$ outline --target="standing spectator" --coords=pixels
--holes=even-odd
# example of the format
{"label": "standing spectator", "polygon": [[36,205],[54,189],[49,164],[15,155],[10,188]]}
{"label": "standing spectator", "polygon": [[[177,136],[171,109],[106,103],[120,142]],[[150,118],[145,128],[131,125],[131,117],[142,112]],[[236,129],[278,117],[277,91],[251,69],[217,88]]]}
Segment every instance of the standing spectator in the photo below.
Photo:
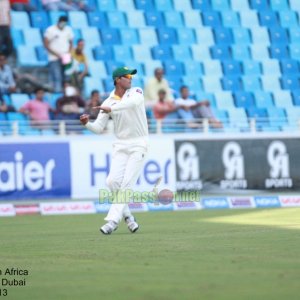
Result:
{"label": "standing spectator", "polygon": [[90,115],[91,120],[92,119],[96,119],[98,115],[99,111],[95,109],[94,108],[94,107],[101,106],[102,103],[99,91],[98,90],[94,90],[91,92],[91,96],[90,99],[87,103],[85,109],[85,113]]}
{"label": "standing spectator", "polygon": [[38,10],[30,3],[30,0],[10,0],[10,3],[13,10],[20,11],[25,11],[29,12]]}
{"label": "standing spectator", "polygon": [[6,55],[7,56],[11,55],[11,54],[13,50],[13,45],[10,32],[10,26],[11,22],[10,13],[10,4],[8,0],[0,0],[0,52]]}
{"label": "standing spectator", "polygon": [[73,6],[63,1],[59,0],[42,0],[42,3],[45,10],[52,11],[73,11],[77,9],[73,7]]}
{"label": "standing spectator", "polygon": [[50,119],[49,112],[54,112],[54,111],[47,102],[44,102],[44,91],[41,87],[36,90],[36,98],[27,102],[20,108],[20,112],[28,115],[32,121],[32,125],[41,129],[43,129],[47,127],[48,126],[47,121],[49,122]]}
{"label": "standing spectator", "polygon": [[159,120],[163,119],[169,114],[175,111],[176,111],[176,107],[174,103],[166,100],[166,91],[164,90],[160,90],[158,93],[158,100],[155,104],[153,108],[154,117]]}
{"label": "standing spectator", "polygon": [[159,90],[163,90],[162,89],[166,91],[166,99],[169,101],[173,101],[173,96],[167,80],[163,77],[164,75],[164,70],[161,68],[156,68],[154,72],[154,77],[149,79],[145,86],[145,99],[146,107],[153,107],[156,101],[157,101],[157,97]]}
{"label": "standing spectator", "polygon": [[64,70],[69,73],[65,74],[69,77],[70,77],[70,81],[72,85],[76,87],[79,91],[82,91],[83,85],[83,81],[84,77],[88,74],[88,66],[87,59],[83,51],[84,47],[84,40],[80,38],[77,42],[77,45],[75,49],[72,49],[72,66],[70,67],[71,71]]}
{"label": "standing spectator", "polygon": [[53,86],[54,92],[61,92],[62,88],[62,84],[64,80],[63,69],[63,65],[69,64],[71,60],[71,56],[72,44],[74,35],[72,30],[67,24],[68,20],[67,16],[62,16],[58,18],[58,23],[47,28],[45,33],[44,40],[44,45],[48,52],[49,66],[50,76]]}
{"label": "standing spectator", "polygon": [[0,94],[8,94],[12,93],[16,91],[16,85],[13,76],[12,70],[10,66],[6,64],[6,59],[5,55],[1,54],[0,55]]}

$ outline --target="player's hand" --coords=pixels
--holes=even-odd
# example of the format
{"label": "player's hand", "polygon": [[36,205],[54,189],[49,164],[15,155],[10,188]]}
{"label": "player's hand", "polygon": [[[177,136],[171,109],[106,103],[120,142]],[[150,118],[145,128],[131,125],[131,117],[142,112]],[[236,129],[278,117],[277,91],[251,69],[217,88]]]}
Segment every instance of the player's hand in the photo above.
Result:
{"label": "player's hand", "polygon": [[82,125],[86,125],[89,121],[89,115],[88,114],[84,114],[80,116],[80,121]]}
{"label": "player's hand", "polygon": [[105,113],[110,113],[111,112],[111,108],[107,106],[95,106],[97,107],[93,107],[93,109],[99,109]]}

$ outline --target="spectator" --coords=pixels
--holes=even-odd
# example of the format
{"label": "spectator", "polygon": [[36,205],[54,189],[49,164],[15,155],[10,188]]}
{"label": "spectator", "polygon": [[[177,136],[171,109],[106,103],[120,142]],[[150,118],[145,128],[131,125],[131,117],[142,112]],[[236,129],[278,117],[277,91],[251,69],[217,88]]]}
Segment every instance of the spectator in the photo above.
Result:
{"label": "spectator", "polygon": [[173,101],[173,96],[167,80],[163,78],[164,74],[164,70],[161,68],[156,68],[154,72],[154,77],[149,79],[145,86],[144,90],[146,107],[153,107],[157,100],[158,91],[162,89],[166,91],[166,99],[169,101]]}
{"label": "spectator", "polygon": [[0,92],[0,112],[3,113],[11,112],[15,112],[15,108],[11,105],[8,105],[5,101],[2,95],[1,94]]}
{"label": "spectator", "polygon": [[10,26],[11,22],[10,13],[10,4],[8,0],[1,0],[0,3],[0,52],[5,55],[8,56],[12,54],[13,50],[13,45],[10,32]]}
{"label": "spectator", "polygon": [[191,98],[190,97],[189,90],[187,86],[183,86],[180,88],[180,92],[181,98],[175,99],[175,104],[178,109],[178,113],[181,118],[189,122],[193,126],[191,127],[196,127],[196,125],[193,121],[193,119],[208,119],[209,123],[214,128],[221,128],[223,127],[221,122],[215,118],[210,107],[210,104],[208,100],[201,101],[197,101]]}
{"label": "spectator", "polygon": [[77,44],[76,48],[72,50],[72,66],[70,66],[70,70],[65,70],[65,75],[69,77],[71,84],[76,87],[79,91],[82,91],[83,85],[83,81],[84,77],[88,74],[88,66],[87,59],[83,51],[84,47],[84,40],[80,38],[77,42]]}
{"label": "spectator", "polygon": [[39,128],[40,129],[44,129],[48,127],[47,120],[49,124],[50,119],[49,112],[54,112],[54,111],[47,102],[44,102],[44,91],[41,87],[36,90],[36,96],[34,100],[31,100],[27,102],[21,107],[19,111],[29,116],[32,121],[32,125]]}
{"label": "spectator", "polygon": [[173,102],[169,101],[166,100],[166,91],[162,89],[163,90],[159,90],[158,95],[158,100],[155,104],[153,108],[154,117],[157,119],[163,119],[169,114],[175,111],[176,111],[176,107]]}
{"label": "spectator", "polygon": [[5,55],[1,54],[0,55],[0,94],[8,94],[12,93],[16,91],[16,85],[13,76],[12,70],[10,66],[6,64],[6,59]]}
{"label": "spectator", "polygon": [[99,111],[97,109],[93,109],[94,107],[99,106],[100,106],[102,102],[101,99],[100,94],[98,90],[94,90],[91,92],[91,96],[90,99],[87,103],[85,109],[85,113],[90,115],[91,120],[92,119],[96,119],[98,115]]}
{"label": "spectator", "polygon": [[56,101],[57,115],[57,119],[64,120],[78,120],[80,115],[84,112],[85,104],[84,100],[79,96],[77,91],[75,87],[71,86],[69,83],[65,83],[64,90],[64,95],[61,97]]}
{"label": "spectator", "polygon": [[25,11],[29,12],[38,10],[30,3],[30,0],[10,0],[10,3],[13,10],[20,11]]}
{"label": "spectator", "polygon": [[62,84],[64,80],[63,69],[63,65],[70,64],[71,58],[72,43],[74,35],[72,29],[67,25],[68,19],[65,15],[58,18],[58,23],[47,28],[45,33],[44,40],[44,45],[48,52],[50,78],[53,85],[54,92],[61,92],[62,88]]}
{"label": "spectator", "polygon": [[77,9],[73,7],[73,6],[69,4],[64,1],[58,0],[42,0],[42,3],[45,10],[52,11],[73,11]]}

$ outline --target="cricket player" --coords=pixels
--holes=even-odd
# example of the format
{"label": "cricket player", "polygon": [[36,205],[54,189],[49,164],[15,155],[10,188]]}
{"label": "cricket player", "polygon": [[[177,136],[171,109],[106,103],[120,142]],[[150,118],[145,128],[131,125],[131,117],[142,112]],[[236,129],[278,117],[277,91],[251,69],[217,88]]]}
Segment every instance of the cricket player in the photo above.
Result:
{"label": "cricket player", "polygon": [[[113,145],[112,160],[109,174],[106,181],[109,188],[112,192],[116,192],[132,188],[136,182],[141,172],[148,147],[148,128],[144,102],[144,98],[142,89],[137,87],[131,87],[132,76],[137,73],[137,70],[125,67],[121,67],[114,70],[112,77],[113,77],[115,88],[107,99],[99,106],[94,108],[100,110],[97,118],[93,123],[89,122],[89,115],[85,114],[80,116],[80,120],[83,125],[94,133],[101,133],[105,128],[110,116],[114,124],[114,132],[117,138]],[[113,203],[105,219],[108,222],[99,229],[104,234],[110,234],[117,229],[120,222],[123,217],[131,233],[137,232],[139,226],[132,215],[127,204],[123,203]]]}

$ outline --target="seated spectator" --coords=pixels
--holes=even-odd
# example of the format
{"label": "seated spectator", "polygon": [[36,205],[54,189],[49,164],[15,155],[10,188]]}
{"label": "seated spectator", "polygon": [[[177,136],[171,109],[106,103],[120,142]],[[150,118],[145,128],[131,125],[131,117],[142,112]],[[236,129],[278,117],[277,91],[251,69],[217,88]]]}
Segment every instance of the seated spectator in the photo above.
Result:
{"label": "seated spectator", "polygon": [[31,125],[40,129],[44,129],[48,128],[50,119],[49,112],[54,112],[55,110],[51,108],[49,104],[46,102],[44,102],[44,90],[40,88],[36,90],[36,98],[27,102],[20,108],[19,112],[28,115],[31,121]]}
{"label": "seated spectator", "polygon": [[163,90],[159,90],[158,95],[158,100],[155,104],[153,108],[154,117],[160,120],[165,118],[168,114],[173,112],[177,109],[174,103],[166,100],[166,91],[162,89]]}
{"label": "seated spectator", "polygon": [[8,56],[12,54],[13,50],[13,44],[10,31],[11,20],[10,13],[10,4],[8,0],[1,0],[0,3],[0,52],[6,56]]}
{"label": "seated spectator", "polygon": [[26,11],[28,12],[35,11],[37,10],[35,6],[33,6],[30,0],[10,0],[10,3],[13,10],[18,11]]}
{"label": "seated spectator", "polygon": [[85,104],[84,100],[78,95],[78,92],[75,87],[71,86],[69,83],[65,83],[64,86],[64,95],[58,99],[57,99],[56,103],[57,113],[57,119],[64,120],[78,120],[80,115],[84,112]]}
{"label": "seated spectator", "polygon": [[77,9],[73,7],[73,6],[69,4],[64,1],[58,0],[42,0],[42,3],[45,10],[52,11],[74,11]]}
{"label": "seated spectator", "polygon": [[69,69],[65,69],[65,75],[73,86],[74,86],[80,91],[82,91],[83,85],[83,81],[84,77],[88,74],[88,68],[87,59],[84,53],[83,54],[84,45],[84,41],[83,39],[79,39],[77,43],[76,49],[72,49],[72,63]]}
{"label": "seated spectator", "polygon": [[157,97],[159,90],[163,90],[162,89],[166,91],[166,99],[169,101],[173,101],[174,97],[173,96],[167,80],[164,77],[164,70],[161,68],[156,68],[154,72],[154,77],[149,79],[146,84],[144,89],[145,101],[146,108],[153,107],[154,105],[157,101]]}
{"label": "seated spectator", "polygon": [[11,112],[15,112],[15,108],[13,106],[6,103],[2,95],[1,94],[0,92],[0,112],[4,113]]}
{"label": "seated spectator", "polygon": [[98,90],[93,90],[91,93],[90,101],[89,99],[87,103],[86,102],[85,113],[89,114],[91,119],[96,119],[98,115],[99,111],[98,109],[94,109],[94,107],[99,106],[100,106],[102,102],[101,99],[100,94]]}
{"label": "seated spectator", "polygon": [[[175,104],[178,109],[178,113],[182,119],[186,120],[193,121],[193,119],[208,119],[210,125],[214,128],[221,128],[223,127],[221,122],[215,118],[211,110],[209,101],[206,100],[202,101],[197,101],[191,98],[190,99],[189,90],[187,86],[183,86],[180,88],[180,92],[181,98],[175,99]],[[193,123],[193,127],[194,125],[196,123]]]}
{"label": "seated spectator", "polygon": [[0,55],[0,93],[3,94],[8,94],[12,93],[16,91],[16,84],[13,77],[13,73],[11,67],[7,64],[6,63],[6,59],[5,55],[1,54]]}

